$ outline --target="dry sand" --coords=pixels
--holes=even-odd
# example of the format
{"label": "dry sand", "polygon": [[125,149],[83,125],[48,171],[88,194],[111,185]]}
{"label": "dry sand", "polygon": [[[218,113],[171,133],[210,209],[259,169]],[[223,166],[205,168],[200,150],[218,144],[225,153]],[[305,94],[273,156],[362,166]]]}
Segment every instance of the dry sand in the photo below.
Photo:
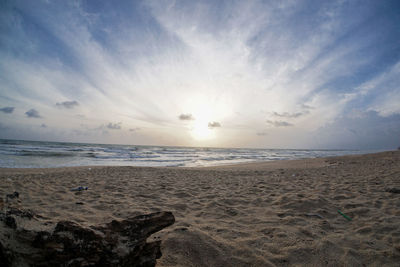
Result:
{"label": "dry sand", "polygon": [[[158,266],[284,266],[288,265],[315,266],[400,266],[400,194],[385,191],[394,188],[400,189],[400,151],[375,154],[304,160],[270,162],[206,168],[151,168],[129,167],[88,167],[41,169],[0,169],[0,197],[15,191],[20,193],[19,205],[43,216],[43,220],[54,222],[63,219],[69,219],[84,225],[100,224],[115,219],[121,219],[134,215],[164,210],[173,212],[176,218],[175,224],[152,237],[163,240],[162,250],[163,256],[158,261]],[[87,191],[76,193],[69,190],[80,185],[90,187]],[[347,220],[337,212],[338,208],[353,220]]]}

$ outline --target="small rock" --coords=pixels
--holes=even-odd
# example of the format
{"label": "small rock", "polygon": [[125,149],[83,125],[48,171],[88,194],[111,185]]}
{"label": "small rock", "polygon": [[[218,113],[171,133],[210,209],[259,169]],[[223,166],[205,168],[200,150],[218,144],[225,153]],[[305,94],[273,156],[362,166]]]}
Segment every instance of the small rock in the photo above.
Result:
{"label": "small rock", "polygon": [[176,228],[175,231],[186,231],[189,229],[185,227],[179,227],[181,228]]}
{"label": "small rock", "polygon": [[24,218],[32,219],[34,217],[33,213],[29,210],[25,210],[13,207],[9,207],[6,212],[6,215],[14,215],[19,217]]}
{"label": "small rock", "polygon": [[323,216],[319,214],[315,213],[306,213],[305,215],[309,217],[317,217],[323,219]]}
{"label": "small rock", "polygon": [[11,266],[11,264],[9,260],[8,260],[10,256],[8,255],[6,250],[0,241],[0,262],[2,265],[3,266]]}
{"label": "small rock", "polygon": [[10,199],[19,198],[19,193],[17,192],[15,192],[11,194],[7,194],[6,196],[7,200],[9,198]]}
{"label": "small rock", "polygon": [[386,189],[385,190],[385,191],[391,193],[400,194],[400,189],[396,188],[388,188]]}
{"label": "small rock", "polygon": [[11,216],[6,216],[4,220],[5,224],[9,227],[13,229],[16,229],[17,227],[17,225],[15,219]]}

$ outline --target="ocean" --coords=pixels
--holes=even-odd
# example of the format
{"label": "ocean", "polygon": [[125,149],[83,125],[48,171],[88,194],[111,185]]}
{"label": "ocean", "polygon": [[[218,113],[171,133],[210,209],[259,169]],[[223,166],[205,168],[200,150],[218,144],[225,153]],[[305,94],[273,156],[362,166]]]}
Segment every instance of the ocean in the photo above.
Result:
{"label": "ocean", "polygon": [[368,153],[373,151],[345,150],[314,150],[292,149],[257,149],[235,148],[209,148],[187,147],[153,146],[127,145],[98,144],[78,143],[51,142],[8,140],[0,139],[0,167],[11,168],[43,168],[75,166],[93,166],[97,165],[118,166],[149,166],[182,167],[210,166],[261,161],[284,160],[321,157]]}

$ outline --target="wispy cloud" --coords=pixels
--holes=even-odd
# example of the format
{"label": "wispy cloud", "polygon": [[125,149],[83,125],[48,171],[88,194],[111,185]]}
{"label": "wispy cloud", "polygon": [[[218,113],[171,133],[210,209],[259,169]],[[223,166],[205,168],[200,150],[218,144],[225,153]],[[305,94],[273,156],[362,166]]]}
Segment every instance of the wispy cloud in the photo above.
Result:
{"label": "wispy cloud", "polygon": [[[361,147],[367,149],[396,149],[399,143],[400,129],[400,114],[395,114],[384,116],[375,111],[361,112],[358,116],[345,115],[337,118],[333,121],[312,132],[314,146],[329,148],[336,148],[357,149]],[[338,145],[338,141],[340,141],[340,146]]]}
{"label": "wispy cloud", "polygon": [[[271,140],[276,136],[288,143],[300,134],[312,139],[312,132],[341,118],[352,109],[378,112],[380,119],[400,113],[399,66],[400,58],[397,29],[400,22],[396,1],[388,1],[384,6],[375,2],[319,1],[311,4],[307,1],[233,1],[229,2],[203,1],[120,1],[118,6],[106,1],[91,2],[78,0],[61,2],[7,1],[0,10],[0,23],[5,31],[0,37],[2,48],[0,52],[1,105],[23,110],[27,107],[34,107],[46,116],[46,120],[52,121],[52,129],[78,129],[83,120],[88,124],[88,129],[94,129],[103,124],[103,130],[116,129],[122,125],[117,123],[104,124],[104,121],[116,121],[146,129],[147,139],[134,139],[149,143],[163,142],[170,144],[191,144],[188,134],[176,130],[184,126],[176,120],[187,121],[192,120],[224,124],[210,145],[274,146]],[[266,118],[269,122],[269,135],[257,144],[251,143],[255,132],[263,132]],[[122,137],[123,131],[110,131],[109,135],[121,142],[132,142],[131,137]],[[227,138],[217,135],[224,130],[224,136],[235,136],[235,143],[223,143]],[[16,116],[2,116],[15,119],[15,124],[27,121]],[[24,113],[30,118],[37,118],[40,113],[35,112]],[[72,114],[79,106],[80,118]],[[252,129],[252,138],[246,133]]]}
{"label": "wispy cloud", "polygon": [[[378,76],[368,81],[357,88],[359,97],[363,98],[364,106],[366,103],[369,110],[377,111],[380,115],[385,116],[389,116],[395,114],[400,114],[400,91],[399,87],[400,81],[400,60],[399,62]],[[366,99],[372,99],[368,106],[367,102],[370,102]]]}

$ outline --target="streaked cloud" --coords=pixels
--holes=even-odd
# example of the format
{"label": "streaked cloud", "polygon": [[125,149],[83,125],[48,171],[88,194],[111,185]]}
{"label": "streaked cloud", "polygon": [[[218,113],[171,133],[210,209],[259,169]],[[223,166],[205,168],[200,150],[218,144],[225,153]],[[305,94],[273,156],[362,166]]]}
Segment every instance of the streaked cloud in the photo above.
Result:
{"label": "streaked cloud", "polygon": [[[400,54],[398,28],[400,22],[398,2],[389,0],[382,4],[378,1],[248,1],[217,2],[213,1],[120,1],[117,6],[108,1],[5,1],[0,10],[0,22],[2,26],[0,58],[0,106],[13,109],[13,116],[2,116],[3,123],[13,129],[19,129],[19,138],[49,134],[42,138],[59,139],[56,134],[73,141],[84,141],[205,146],[304,147],[311,146],[314,132],[320,129],[334,133],[341,124],[337,123],[357,109],[360,114],[375,112],[376,116],[355,116],[351,119],[366,121],[357,128],[347,127],[349,135],[369,129],[366,122],[377,123],[400,114]],[[205,128],[210,121],[212,128],[224,125],[218,131],[214,131],[215,138],[195,142],[189,133],[196,123]],[[28,130],[33,122],[26,119],[40,117],[36,109],[51,123],[52,132]],[[268,125],[268,135],[254,142],[254,133],[262,133]],[[337,146],[347,143],[348,135],[343,135],[335,140]],[[136,127],[143,129],[135,134],[135,141],[127,132]],[[16,133],[11,130],[1,136],[12,138]],[[28,107],[35,107],[34,111],[19,115]],[[104,132],[110,130],[106,136],[99,133],[99,124]],[[127,131],[110,131],[121,129],[122,122]]]}
{"label": "streaked cloud", "polygon": [[393,114],[388,116],[384,116],[375,111],[367,111],[354,116],[348,114],[337,118],[333,121],[312,132],[314,146],[329,148],[337,148],[337,140],[341,140],[341,144],[340,148],[355,149],[362,147],[366,149],[389,149],[394,150],[399,146],[400,126],[400,114]]}

